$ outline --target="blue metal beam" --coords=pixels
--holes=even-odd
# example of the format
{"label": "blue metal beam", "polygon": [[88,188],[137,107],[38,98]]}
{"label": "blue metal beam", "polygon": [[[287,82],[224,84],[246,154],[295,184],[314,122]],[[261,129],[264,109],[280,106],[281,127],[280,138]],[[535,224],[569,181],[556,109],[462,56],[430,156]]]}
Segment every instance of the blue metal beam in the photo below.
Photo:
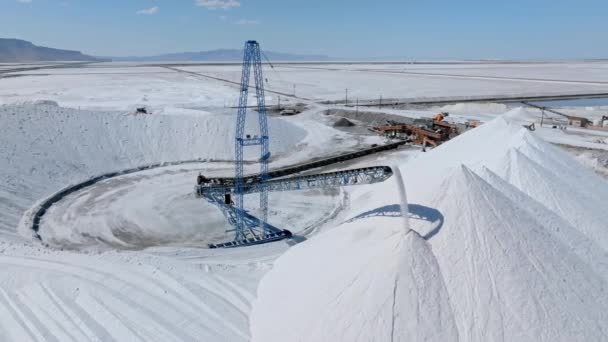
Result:
{"label": "blue metal beam", "polygon": [[[258,42],[250,40],[245,43],[242,70],[239,103],[236,125],[235,158],[235,187],[234,191],[236,203],[234,222],[236,230],[235,240],[244,240],[250,237],[266,236],[269,231],[267,223],[268,209],[268,194],[263,183],[268,179],[269,138],[262,69],[260,48]],[[246,227],[245,221],[244,198],[244,147],[260,146],[260,201],[261,218],[257,229]],[[251,138],[245,134],[245,130],[250,74],[252,66],[254,70],[258,115],[259,135]]]}

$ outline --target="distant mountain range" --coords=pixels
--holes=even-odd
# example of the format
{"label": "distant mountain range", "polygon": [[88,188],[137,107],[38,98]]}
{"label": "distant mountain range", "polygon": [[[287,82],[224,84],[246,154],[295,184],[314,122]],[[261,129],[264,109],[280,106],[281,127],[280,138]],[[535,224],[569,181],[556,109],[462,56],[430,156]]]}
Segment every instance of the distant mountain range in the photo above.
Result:
{"label": "distant mountain range", "polygon": [[44,61],[101,61],[105,59],[85,55],[78,51],[64,50],[52,48],[37,46],[27,41],[16,39],[8,39],[0,38],[0,63],[7,63],[35,62]]}
{"label": "distant mountain range", "polygon": [[[150,56],[113,57],[106,57],[110,60],[117,61],[156,62],[193,61],[241,61],[243,57],[243,51],[238,49],[218,49],[209,51],[191,52],[175,53]],[[324,61],[332,59],[325,55],[304,55],[292,54],[268,51],[264,51],[264,55],[271,61]]]}
{"label": "distant mountain range", "polygon": [[[18,39],[10,39],[0,38],[0,63],[19,63],[49,61],[120,61],[151,62],[200,61],[220,62],[221,61],[241,61],[243,57],[243,52],[239,49],[220,49],[208,51],[174,53],[149,56],[107,57],[97,57],[84,54],[78,51],[66,50],[37,46],[30,42]],[[272,61],[325,61],[332,59],[325,55],[303,55],[266,51],[264,53],[267,58]]]}

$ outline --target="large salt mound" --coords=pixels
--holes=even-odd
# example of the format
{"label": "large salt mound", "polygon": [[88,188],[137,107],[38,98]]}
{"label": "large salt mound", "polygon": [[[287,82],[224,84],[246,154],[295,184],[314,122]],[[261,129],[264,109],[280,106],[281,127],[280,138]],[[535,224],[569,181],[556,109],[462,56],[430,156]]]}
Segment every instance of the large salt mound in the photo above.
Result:
{"label": "large salt mound", "polygon": [[593,170],[583,166],[580,162],[575,162],[567,152],[545,142],[533,135],[528,133],[524,137],[525,142],[517,149],[530,159],[534,161],[538,161],[546,171],[551,173],[558,177],[567,181],[576,180],[576,188],[599,201],[608,202],[608,187],[603,179],[597,176]]}
{"label": "large salt mound", "polygon": [[[274,268],[260,284],[251,322],[252,337],[257,341],[351,341],[356,340],[393,341],[417,340],[438,341],[602,341],[608,339],[608,276],[608,256],[603,246],[608,229],[600,230],[599,212],[604,205],[606,182],[586,170],[567,155],[559,153],[519,125],[500,118],[451,141],[403,166],[402,172],[411,205],[410,225],[427,241],[424,249],[400,250],[408,245],[400,220],[386,217],[372,219],[366,217],[392,215],[387,211],[399,202],[394,181],[351,189],[351,217],[356,218],[295,247],[278,260]],[[415,288],[429,275],[433,275],[423,285],[435,289],[441,297],[428,300],[425,292],[409,296],[420,296],[418,302],[385,293],[398,277],[400,289]],[[399,336],[381,322],[394,322],[396,317],[412,319],[416,324],[403,324]],[[433,260],[425,274],[408,263],[412,259]],[[439,323],[434,326],[420,322],[412,312],[421,311]],[[561,179],[543,165],[561,166],[568,176]],[[382,303],[398,303],[393,311],[383,310]],[[444,303],[441,288],[447,290],[449,301]],[[449,312],[438,314],[437,307],[448,308]],[[575,210],[581,210],[588,218],[576,216]],[[563,187],[550,187],[553,180]],[[342,293],[349,302],[339,302]],[[574,184],[585,182],[578,190]],[[586,179],[571,178],[578,174]],[[451,321],[457,328],[454,333]]]}
{"label": "large salt mound", "polygon": [[[485,166],[520,190],[536,200],[580,231],[595,240],[607,251],[608,228],[602,208],[608,203],[608,185],[606,181],[564,152],[542,140],[516,123],[511,123],[503,118],[499,118],[461,136],[418,158],[414,162],[404,166],[404,177],[409,196],[423,203],[431,194],[428,190],[428,185],[443,177],[449,170],[463,164],[480,174]],[[514,154],[520,157],[513,158]]]}
{"label": "large salt mound", "polygon": [[414,231],[407,232],[397,224],[402,219],[373,217],[346,224],[314,239],[301,248],[297,247],[290,250],[275,264],[275,270],[262,280],[258,295],[260,299],[254,306],[251,321],[252,341],[409,341],[455,341],[457,334],[447,294],[436,262],[428,244]]}
{"label": "large salt mound", "polygon": [[[225,115],[219,115],[181,116],[155,115],[135,116],[112,112],[83,111],[48,105],[0,106],[0,180],[0,235],[15,237],[16,227],[23,213],[37,201],[67,186],[101,174],[156,163],[202,159],[233,160],[233,145],[234,137],[233,120]],[[306,136],[305,131],[282,120],[271,120],[269,127],[273,136],[272,149],[277,154],[290,150]]]}
{"label": "large salt mound", "polygon": [[549,232],[535,217],[525,211],[466,167],[463,167],[450,175],[438,189],[431,189],[437,196],[429,205],[441,212],[446,219],[440,233],[433,237],[430,241],[448,291],[461,340],[466,341],[504,340],[521,341],[587,341],[608,337],[604,323],[608,318],[608,302],[606,280],[585,263],[567,246]]}
{"label": "large salt mound", "polygon": [[507,197],[518,206],[520,211],[525,212],[534,218],[535,221],[540,224],[567,246],[584,261],[591,267],[595,269],[597,274],[602,275],[608,280],[608,251],[599,246],[596,241],[591,239],[561,217],[557,214],[522,192],[487,168],[483,168],[481,177]]}
{"label": "large salt mound", "polygon": [[607,205],[608,201],[604,202],[595,200],[589,191],[584,191],[579,183],[579,177],[572,179],[558,176],[538,163],[532,160],[518,150],[510,150],[502,165],[497,168],[499,174],[510,183],[560,216],[608,251],[608,226],[602,204]]}

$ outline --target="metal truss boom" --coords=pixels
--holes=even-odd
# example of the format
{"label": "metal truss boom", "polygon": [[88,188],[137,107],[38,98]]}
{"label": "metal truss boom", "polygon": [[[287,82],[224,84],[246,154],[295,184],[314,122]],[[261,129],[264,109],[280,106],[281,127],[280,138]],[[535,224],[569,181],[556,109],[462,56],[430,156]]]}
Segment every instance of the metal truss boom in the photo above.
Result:
{"label": "metal truss boom", "polygon": [[[384,181],[392,176],[392,171],[390,167],[384,166],[375,166],[371,167],[354,169],[325,173],[292,177],[275,179],[264,182],[264,190],[270,192],[287,191],[306,190],[324,188],[331,188],[344,186],[372,184]],[[229,193],[236,193],[235,185],[225,181],[221,184],[206,183],[197,187],[197,192],[201,195],[210,194],[223,195]],[[241,190],[243,194],[247,194],[256,193],[262,191],[260,184],[262,183],[256,180],[242,185]]]}

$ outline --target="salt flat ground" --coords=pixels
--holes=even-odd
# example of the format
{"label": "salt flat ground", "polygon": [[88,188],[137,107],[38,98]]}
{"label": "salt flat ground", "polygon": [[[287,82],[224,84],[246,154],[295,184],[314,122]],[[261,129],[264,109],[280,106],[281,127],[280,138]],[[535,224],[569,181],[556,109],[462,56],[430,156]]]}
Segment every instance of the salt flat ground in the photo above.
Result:
{"label": "salt flat ground", "polygon": [[[307,98],[330,100],[342,100],[346,95],[344,90],[348,88],[351,100],[360,99],[396,98],[409,99],[436,97],[518,95],[527,94],[534,95],[606,91],[608,84],[608,69],[605,64],[555,65],[550,64],[528,65],[449,65],[444,67],[428,65],[321,65],[307,66],[299,65],[275,67],[267,76],[273,83],[269,88],[293,94],[293,85],[296,84],[296,95]],[[215,67],[196,67],[183,67],[183,69],[238,81],[240,74],[238,68],[224,67],[220,70]]]}
{"label": "salt flat ground", "polygon": [[[380,65],[376,64],[300,65],[278,65],[273,68],[267,67],[265,72],[266,90],[294,95],[302,99],[327,100],[342,100],[348,87],[350,99],[400,98],[405,99],[465,96],[541,95],[608,91],[608,63],[602,62],[579,63],[477,64],[420,65],[416,64]],[[65,106],[100,107],[118,109],[132,108],[136,105],[165,106],[231,106],[237,103],[239,93],[233,91],[237,85],[223,81],[240,82],[240,65],[184,65],[169,69],[163,66],[153,66],[144,64],[104,63],[75,68],[43,69],[10,74],[12,78],[4,79],[0,84],[0,103],[8,103],[45,98],[52,99]],[[278,99],[278,94],[267,92],[267,102],[274,104]]]}
{"label": "salt flat ground", "polygon": [[[595,156],[584,166],[546,143],[551,142],[599,151],[608,144],[606,132],[562,131],[546,127],[527,133],[520,125],[538,121],[541,112],[497,104],[452,105],[418,110],[378,109],[371,112],[428,117],[440,110],[450,111],[454,120],[469,119],[496,120],[429,153],[409,148],[362,159],[336,168],[376,165],[399,165],[410,201],[408,219],[412,232],[405,234],[400,183],[395,177],[379,185],[292,194],[271,194],[271,223],[298,233],[298,240],[232,250],[208,250],[205,245],[230,236],[220,211],[192,196],[195,174],[232,175],[234,112],[240,78],[239,65],[149,65],[129,63],[101,63],[84,66],[35,70],[0,74],[0,269],[0,341],[224,341],[355,340],[357,336],[396,341],[412,337],[439,341],[492,339],[502,341],[606,340],[608,240],[602,206],[608,199],[607,182],[590,172],[601,160]],[[361,129],[337,129],[332,126],[337,117],[323,115],[325,110],[341,106],[323,105],[320,101],[344,99],[346,87],[351,99],[451,97],[501,95],[555,95],[567,93],[608,92],[608,62],[571,63],[350,64],[278,65],[264,68],[267,104],[304,102],[308,107],[301,115],[270,118],[272,167],[278,167],[384,142]],[[47,211],[40,226],[41,243],[32,237],[31,218],[41,201],[64,188],[102,174],[157,163],[190,161],[105,180],[68,196]],[[583,112],[596,119],[606,108],[561,108],[574,114]],[[152,115],[131,115],[136,107],[150,108]],[[14,67],[2,64],[0,73]],[[250,163],[246,172],[257,171]]]}

